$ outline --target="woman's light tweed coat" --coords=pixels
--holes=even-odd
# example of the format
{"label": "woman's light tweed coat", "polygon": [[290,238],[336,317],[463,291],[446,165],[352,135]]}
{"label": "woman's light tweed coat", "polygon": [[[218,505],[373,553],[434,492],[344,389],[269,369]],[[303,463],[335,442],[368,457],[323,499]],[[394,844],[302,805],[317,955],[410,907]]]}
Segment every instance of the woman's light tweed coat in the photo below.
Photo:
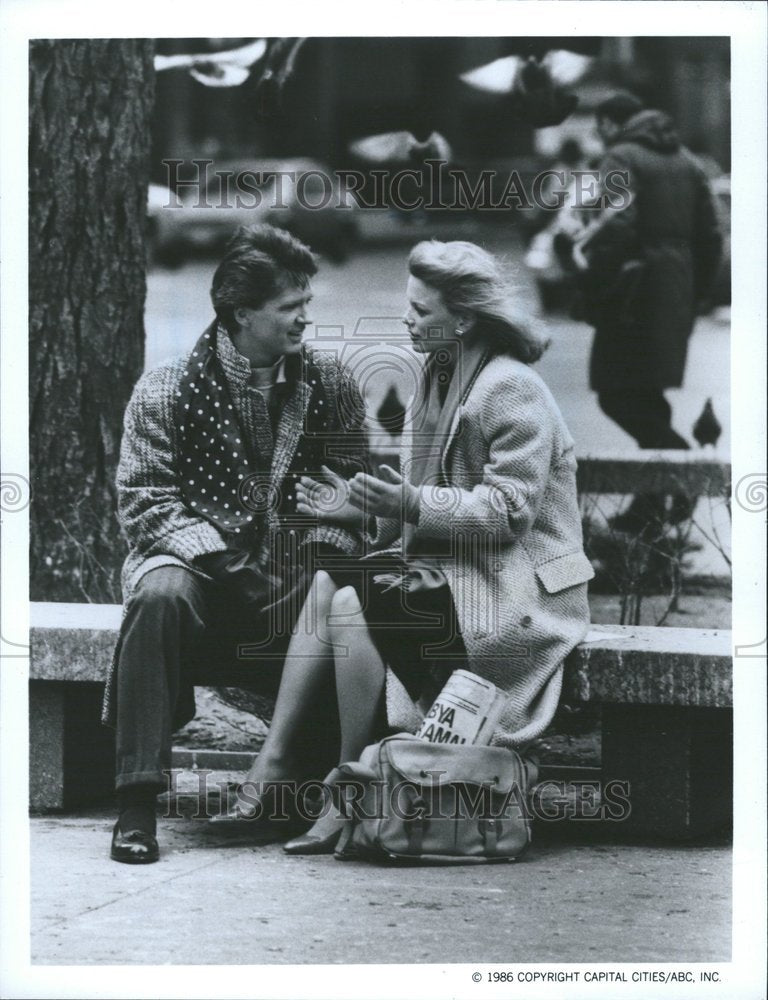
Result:
{"label": "woman's light tweed coat", "polygon": [[[496,355],[483,368],[456,410],[442,454],[442,474],[449,487],[420,486],[420,516],[414,539],[454,538],[457,556],[438,560],[450,586],[471,669],[508,693],[508,704],[493,742],[515,747],[537,737],[550,722],[560,696],[563,658],[584,638],[589,622],[586,582],[595,574],[582,549],[582,532],[576,492],[574,445],[558,407],[544,382],[530,367],[508,356]],[[408,730],[418,724],[415,707],[391,671],[386,682],[389,723]],[[397,521],[380,521],[376,542],[381,548],[395,541],[400,529]],[[400,467],[407,474],[413,443],[411,421],[407,418]]]}

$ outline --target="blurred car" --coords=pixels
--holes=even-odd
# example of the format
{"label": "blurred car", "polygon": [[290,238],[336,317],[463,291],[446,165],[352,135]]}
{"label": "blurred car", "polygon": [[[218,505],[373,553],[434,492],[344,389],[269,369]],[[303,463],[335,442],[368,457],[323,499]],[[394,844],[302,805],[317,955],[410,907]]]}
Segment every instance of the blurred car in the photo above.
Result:
{"label": "blurred car", "polygon": [[288,230],[316,251],[335,261],[344,260],[356,238],[358,206],[353,196],[343,189],[332,171],[318,162],[307,159],[264,159],[256,161],[228,161],[211,164],[203,175],[199,189],[183,183],[177,195],[161,185],[150,185],[148,208],[153,260],[161,265],[176,267],[194,255],[218,254],[239,226],[266,223]]}

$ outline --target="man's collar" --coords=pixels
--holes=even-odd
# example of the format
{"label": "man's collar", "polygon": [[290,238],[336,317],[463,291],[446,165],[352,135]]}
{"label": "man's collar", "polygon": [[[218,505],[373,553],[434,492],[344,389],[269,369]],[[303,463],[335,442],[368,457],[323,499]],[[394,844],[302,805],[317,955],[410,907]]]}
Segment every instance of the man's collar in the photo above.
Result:
{"label": "man's collar", "polygon": [[284,354],[279,360],[274,381],[274,384],[279,384],[287,381],[286,372],[286,358]]}
{"label": "man's collar", "polygon": [[[231,384],[245,385],[250,381],[252,367],[250,361],[236,349],[228,332],[223,324],[219,323],[216,327],[217,349],[218,357],[225,375]],[[289,357],[284,355],[281,359],[275,380],[275,384],[298,380],[301,376],[303,366],[301,354],[296,354]]]}
{"label": "man's collar", "polygon": [[232,384],[244,385],[250,379],[251,365],[247,358],[237,351],[225,327],[220,322],[216,328],[216,348],[218,357],[225,375]]}

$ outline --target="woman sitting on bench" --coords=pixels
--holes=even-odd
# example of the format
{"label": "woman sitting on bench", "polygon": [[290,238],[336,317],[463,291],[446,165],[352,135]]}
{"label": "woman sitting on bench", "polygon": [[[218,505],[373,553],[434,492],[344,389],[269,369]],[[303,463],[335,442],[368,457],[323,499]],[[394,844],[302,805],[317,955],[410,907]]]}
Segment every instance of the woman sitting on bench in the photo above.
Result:
{"label": "woman sitting on bench", "polygon": [[[360,473],[347,482],[336,476],[302,480],[301,510],[322,520],[369,525],[369,551],[362,559],[328,562],[317,573],[288,650],[271,729],[248,778],[266,798],[270,783],[294,779],[295,736],[325,689],[335,683],[340,723],[340,761],[356,760],[365,746],[386,734],[387,728],[415,730],[422,712],[453,670],[463,667],[491,681],[507,694],[507,705],[492,742],[517,748],[541,734],[553,716],[560,694],[563,658],[585,635],[589,619],[586,582],[594,573],[583,552],[572,439],[550,391],[531,367],[544,347],[519,321],[510,303],[511,291],[495,259],[473,243],[432,241],[418,244],[410,254],[405,322],[414,351],[424,356],[416,393],[407,410],[400,463],[401,475],[384,465],[377,476]],[[288,853],[321,853],[333,851],[343,821],[329,812],[309,832],[285,844]],[[220,819],[241,822],[253,813],[239,804]]]}

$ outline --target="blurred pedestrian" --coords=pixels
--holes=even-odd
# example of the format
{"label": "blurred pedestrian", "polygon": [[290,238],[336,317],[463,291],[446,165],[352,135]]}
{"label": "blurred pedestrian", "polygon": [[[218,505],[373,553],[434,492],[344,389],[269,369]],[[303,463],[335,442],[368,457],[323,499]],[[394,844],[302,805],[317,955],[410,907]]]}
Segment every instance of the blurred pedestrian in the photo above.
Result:
{"label": "blurred pedestrian", "polygon": [[[722,243],[713,200],[704,170],[694,156],[682,145],[672,120],[662,111],[647,109],[631,94],[616,94],[597,107],[597,129],[607,149],[599,167],[602,191],[619,177],[629,196],[603,205],[599,217],[588,227],[577,248],[586,266],[587,319],[596,327],[590,364],[590,387],[597,392],[600,408],[638,442],[642,449],[688,449],[688,442],[671,427],[672,412],[663,390],[682,386],[687,349],[700,299],[707,298],[718,264]],[[614,526],[629,530],[642,527],[651,519],[663,519],[664,496],[638,496]]]}

